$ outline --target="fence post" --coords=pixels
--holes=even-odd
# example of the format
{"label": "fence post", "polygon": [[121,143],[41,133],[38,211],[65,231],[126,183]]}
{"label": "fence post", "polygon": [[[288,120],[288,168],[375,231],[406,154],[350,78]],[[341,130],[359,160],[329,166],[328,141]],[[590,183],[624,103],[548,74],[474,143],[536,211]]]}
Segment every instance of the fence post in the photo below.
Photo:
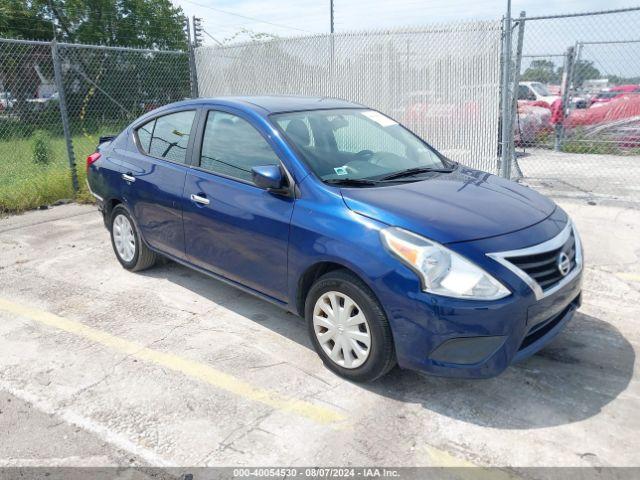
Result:
{"label": "fence post", "polygon": [[569,112],[569,100],[573,66],[575,51],[574,47],[572,46],[567,49],[565,54],[561,88],[561,95],[562,99],[561,102],[562,114],[561,123],[556,126],[556,140],[554,149],[557,151],[561,151],[564,138],[564,121]]}
{"label": "fence post", "polygon": [[78,193],[79,187],[75,157],[74,153],[69,121],[67,106],[62,75],[62,71],[57,42],[54,38],[51,43],[55,82],[59,98],[59,106],[68,157],[72,183],[74,193]]}
{"label": "fence post", "polygon": [[188,46],[189,69],[190,77],[190,93],[192,98],[198,98],[199,96],[197,74],[195,58],[194,44],[192,40],[190,24],[188,18],[186,23]]}
{"label": "fence post", "polygon": [[[515,116],[512,118],[517,118],[518,98],[518,93],[523,47],[525,23],[526,12],[521,10],[518,22],[518,33],[516,54],[514,65],[512,103],[511,114]],[[523,176],[519,166],[515,157],[515,143],[514,138],[515,134],[514,129],[510,130],[511,135],[509,143],[509,157],[513,162],[517,171],[518,179]],[[507,169],[507,178],[511,178],[511,161],[509,161]]]}
{"label": "fence post", "polygon": [[502,72],[501,87],[501,149],[500,176],[507,178],[509,168],[510,156],[510,139],[513,134],[513,127],[510,113],[512,106],[509,94],[510,85],[511,61],[511,51],[512,47],[511,34],[511,0],[507,1],[507,12],[503,20]]}
{"label": "fence post", "polygon": [[578,41],[575,45],[573,62],[572,63],[571,73],[570,84],[572,88],[577,89],[577,87],[575,84],[576,72],[577,72],[584,44]]}
{"label": "fence post", "polygon": [[191,44],[189,47],[189,62],[190,66],[191,88],[191,98],[198,98],[199,96],[198,83],[194,49]]}

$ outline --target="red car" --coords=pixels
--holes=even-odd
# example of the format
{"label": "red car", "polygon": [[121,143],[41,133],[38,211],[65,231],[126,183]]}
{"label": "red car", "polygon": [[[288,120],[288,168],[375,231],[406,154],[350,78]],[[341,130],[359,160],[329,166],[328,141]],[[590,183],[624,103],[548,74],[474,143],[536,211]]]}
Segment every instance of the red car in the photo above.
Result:
{"label": "red car", "polygon": [[621,85],[619,86],[613,87],[607,90],[604,90],[598,93],[596,97],[592,98],[589,106],[601,106],[601,104],[607,103],[626,94],[631,93],[640,93],[640,85]]}
{"label": "red car", "polygon": [[640,148],[640,95],[630,95],[626,93],[617,98],[603,104],[600,108],[580,109],[572,111],[564,122],[568,135],[578,132],[586,139],[615,144],[619,148]]}

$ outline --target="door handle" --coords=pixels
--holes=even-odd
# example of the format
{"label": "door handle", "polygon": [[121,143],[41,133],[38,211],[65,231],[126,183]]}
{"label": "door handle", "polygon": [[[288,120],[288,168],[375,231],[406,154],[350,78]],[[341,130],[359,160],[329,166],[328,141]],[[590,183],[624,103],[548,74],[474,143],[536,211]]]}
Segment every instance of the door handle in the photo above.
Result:
{"label": "door handle", "polygon": [[205,197],[200,196],[195,194],[191,194],[190,197],[190,199],[194,202],[204,205],[209,205],[210,201],[210,200]]}
{"label": "door handle", "polygon": [[135,182],[136,178],[129,174],[122,174],[122,179],[130,183]]}

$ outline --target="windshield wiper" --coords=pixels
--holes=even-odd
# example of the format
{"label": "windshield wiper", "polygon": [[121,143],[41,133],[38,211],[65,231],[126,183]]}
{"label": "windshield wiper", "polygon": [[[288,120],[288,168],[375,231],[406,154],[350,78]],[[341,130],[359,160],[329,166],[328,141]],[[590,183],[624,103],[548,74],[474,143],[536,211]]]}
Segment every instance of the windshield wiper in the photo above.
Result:
{"label": "windshield wiper", "polygon": [[421,167],[414,167],[391,174],[383,177],[378,180],[383,181],[392,180],[415,175],[422,173],[434,172],[441,173],[449,173],[453,171],[455,167],[447,168]]}
{"label": "windshield wiper", "polygon": [[381,182],[374,180],[361,179],[351,178],[336,178],[332,179],[328,179],[323,181],[327,184],[333,185],[356,186],[371,186],[379,184]]}
{"label": "windshield wiper", "polygon": [[335,178],[324,180],[325,183],[331,185],[356,186],[371,186],[378,185],[382,183],[393,182],[397,181],[404,182],[413,180],[403,179],[403,177],[410,177],[422,173],[432,172],[443,173],[450,173],[456,168],[456,164],[451,167],[447,168],[421,167],[416,167],[404,170],[376,179],[344,178]]}

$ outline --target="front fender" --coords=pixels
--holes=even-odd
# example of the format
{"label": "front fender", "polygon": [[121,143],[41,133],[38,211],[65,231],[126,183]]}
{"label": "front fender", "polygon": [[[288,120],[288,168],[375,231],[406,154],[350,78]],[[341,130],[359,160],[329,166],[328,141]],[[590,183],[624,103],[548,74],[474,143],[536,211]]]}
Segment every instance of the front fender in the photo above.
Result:
{"label": "front fender", "polygon": [[300,280],[310,267],[323,262],[329,262],[341,265],[354,273],[375,292],[379,289],[377,283],[397,267],[397,262],[382,246],[379,231],[387,225],[363,216],[348,209],[338,196],[339,201],[323,204],[302,200],[296,202],[291,224],[288,261],[288,293],[290,306],[296,305]]}

